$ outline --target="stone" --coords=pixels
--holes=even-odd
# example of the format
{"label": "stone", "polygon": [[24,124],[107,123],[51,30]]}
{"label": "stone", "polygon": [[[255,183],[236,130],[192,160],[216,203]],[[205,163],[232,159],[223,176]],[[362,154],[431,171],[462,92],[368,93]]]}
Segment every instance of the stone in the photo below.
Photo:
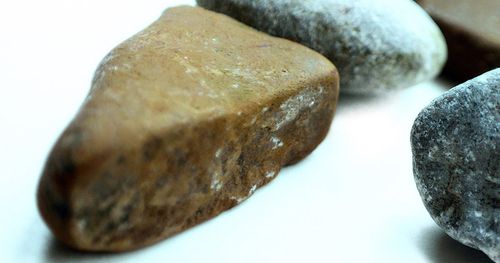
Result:
{"label": "stone", "polygon": [[443,72],[446,76],[459,81],[464,81],[500,66],[500,1],[496,0],[419,0],[418,2],[429,12],[441,29],[447,41],[449,50],[449,58],[446,64]]}
{"label": "stone", "polygon": [[414,175],[417,187],[426,208],[434,220],[449,236],[466,245],[483,251],[495,262],[500,262],[500,74],[500,67],[455,87],[436,99],[419,114],[415,121],[411,135]]}
{"label": "stone", "polygon": [[96,71],[90,92],[79,112],[63,133],[50,153],[38,187],[37,199],[41,215],[56,237],[69,246],[86,251],[124,251],[139,248],[159,241],[205,221],[242,202],[277,175],[281,167],[297,162],[309,154],[327,135],[334,113],[338,95],[338,74],[333,64],[317,52],[287,40],[272,37],[248,27],[226,16],[200,8],[184,6],[166,10],[162,16],[149,27],[118,46],[105,57]]}
{"label": "stone", "polygon": [[196,0],[200,6],[229,15],[255,28],[275,36],[282,37],[301,43],[323,54],[335,64],[339,71],[341,92],[356,93],[380,93],[390,90],[405,88],[434,77],[440,72],[447,56],[447,49],[442,33],[425,11],[411,0],[319,0],[313,1],[277,0]]}

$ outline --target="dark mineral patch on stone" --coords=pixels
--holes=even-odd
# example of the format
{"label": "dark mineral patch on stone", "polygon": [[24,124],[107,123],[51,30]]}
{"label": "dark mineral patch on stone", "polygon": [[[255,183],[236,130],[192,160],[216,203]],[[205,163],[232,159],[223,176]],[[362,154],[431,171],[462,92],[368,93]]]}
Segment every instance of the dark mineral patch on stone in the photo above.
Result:
{"label": "dark mineral patch on stone", "polygon": [[414,174],[417,186],[425,206],[434,220],[448,235],[464,244],[481,250],[496,262],[500,262],[500,121],[500,69],[496,69],[455,87],[435,100],[419,114],[414,124],[411,136]]}
{"label": "dark mineral patch on stone", "polygon": [[144,144],[143,155],[145,161],[151,161],[156,155],[163,147],[163,142],[160,138],[156,137],[153,137]]}

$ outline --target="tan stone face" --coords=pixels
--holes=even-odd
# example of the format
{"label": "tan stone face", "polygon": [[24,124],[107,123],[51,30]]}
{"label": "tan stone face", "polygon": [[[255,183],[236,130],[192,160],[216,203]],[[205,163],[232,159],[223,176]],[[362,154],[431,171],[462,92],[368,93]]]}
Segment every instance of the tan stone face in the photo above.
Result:
{"label": "tan stone face", "polygon": [[275,177],[282,166],[299,161],[314,149],[326,135],[333,116],[338,94],[338,75],[336,69],[327,59],[305,47],[286,40],[271,37],[247,27],[225,16],[194,7],[178,7],[166,11],[158,21],[114,49],[102,62],[97,71],[88,97],[78,114],[61,136],[49,157],[39,186],[38,201],[42,215],[54,234],[65,243],[77,249],[96,251],[120,251],[134,249],[156,242],[213,217],[248,198],[255,190]]}

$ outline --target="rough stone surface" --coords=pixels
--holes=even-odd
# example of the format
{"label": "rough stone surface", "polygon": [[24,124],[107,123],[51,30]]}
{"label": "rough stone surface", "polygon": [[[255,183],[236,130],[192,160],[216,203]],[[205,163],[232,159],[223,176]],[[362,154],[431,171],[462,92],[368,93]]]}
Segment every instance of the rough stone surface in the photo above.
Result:
{"label": "rough stone surface", "polygon": [[448,43],[449,53],[449,58],[444,69],[445,75],[457,80],[462,81],[472,78],[500,66],[500,0],[419,0],[418,2],[428,11],[442,30]]}
{"label": "rough stone surface", "polygon": [[374,92],[407,87],[422,81],[432,78],[439,73],[446,59],[447,51],[443,35],[428,15],[413,1],[403,0],[275,0],[197,0],[198,4],[209,9],[227,14],[251,26],[275,36],[283,37],[303,44],[321,53],[331,60],[339,70],[341,78],[341,92]]}
{"label": "rough stone surface", "polygon": [[80,111],[61,136],[49,156],[38,188],[38,205],[44,219],[52,231],[61,241],[77,249],[93,251],[122,251],[138,248],[158,241],[211,218],[243,201],[276,176],[282,166],[296,162],[308,155],[324,138],[330,126],[338,95],[338,74],[332,63],[318,53],[293,42],[268,36],[225,16],[202,9],[186,6],[167,10],[158,21],[111,51],[98,68],[89,95]]}
{"label": "rough stone surface", "polygon": [[418,190],[427,209],[434,220],[448,235],[464,244],[481,250],[496,262],[500,262],[500,73],[500,69],[496,69],[454,88],[435,100],[419,114],[413,127],[411,138],[412,143],[414,174]]}

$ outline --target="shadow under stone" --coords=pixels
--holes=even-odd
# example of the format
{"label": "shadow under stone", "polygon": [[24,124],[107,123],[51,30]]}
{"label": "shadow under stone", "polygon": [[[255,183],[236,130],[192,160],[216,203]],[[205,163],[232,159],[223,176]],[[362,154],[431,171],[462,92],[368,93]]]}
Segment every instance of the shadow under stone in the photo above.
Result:
{"label": "shadow under stone", "polygon": [[112,253],[107,253],[85,252],[76,250],[69,247],[64,244],[53,237],[50,237],[45,254],[44,262],[50,263],[77,262],[107,262],[112,259],[116,259],[117,257],[122,256],[128,252],[116,254]]}
{"label": "shadow under stone", "polygon": [[436,263],[491,263],[493,262],[487,255],[480,251],[469,247],[462,244],[448,236],[446,233],[436,226],[435,226],[424,231],[419,241],[419,245],[421,249],[431,262]]}
{"label": "shadow under stone", "polygon": [[381,100],[387,99],[388,96],[392,96],[396,92],[388,93],[390,92],[384,93],[368,93],[364,94],[350,93],[346,93],[340,92],[337,106],[337,110],[341,111],[345,108],[350,108],[354,107],[363,106],[367,104],[374,103]]}

